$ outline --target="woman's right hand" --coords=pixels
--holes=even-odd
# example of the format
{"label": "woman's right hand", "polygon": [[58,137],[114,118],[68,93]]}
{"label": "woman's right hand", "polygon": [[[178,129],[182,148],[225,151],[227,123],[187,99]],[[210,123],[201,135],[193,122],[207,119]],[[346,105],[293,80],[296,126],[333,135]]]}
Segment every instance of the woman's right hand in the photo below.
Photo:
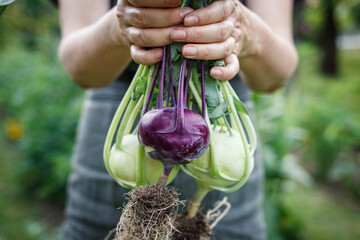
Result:
{"label": "woman's right hand", "polygon": [[[162,47],[173,42],[170,37],[170,33],[177,27],[181,25],[185,16],[193,10],[188,7],[184,7],[181,11],[179,10],[180,0],[119,0],[117,6],[117,17],[120,31],[118,33],[119,41],[131,47],[131,55],[134,61],[139,64],[151,65],[161,60],[162,56]],[[155,47],[151,49],[146,49],[146,47]]]}

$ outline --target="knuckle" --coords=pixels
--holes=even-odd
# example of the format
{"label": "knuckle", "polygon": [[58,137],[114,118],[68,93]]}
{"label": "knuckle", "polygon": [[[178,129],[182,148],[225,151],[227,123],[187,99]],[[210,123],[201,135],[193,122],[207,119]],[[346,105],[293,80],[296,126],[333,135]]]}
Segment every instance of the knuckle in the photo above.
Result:
{"label": "knuckle", "polygon": [[219,0],[218,5],[220,10],[223,17],[228,16],[229,14],[229,10],[227,5],[226,2],[220,1]]}
{"label": "knuckle", "polygon": [[208,47],[204,47],[201,52],[201,56],[199,56],[203,59],[208,59],[210,55],[211,51],[212,50]]}
{"label": "knuckle", "polygon": [[144,46],[145,42],[145,34],[143,30],[141,30],[137,29],[133,31],[130,36],[131,36],[131,41],[132,39],[133,43],[139,46]]}
{"label": "knuckle", "polygon": [[233,26],[231,22],[230,21],[226,21],[221,25],[220,30],[220,36],[221,40],[225,40],[226,39],[231,35],[233,30]]}
{"label": "knuckle", "polygon": [[196,28],[191,28],[193,29],[189,30],[187,36],[188,34],[188,39],[185,40],[190,41],[195,41],[199,39],[200,38],[200,34],[199,30],[195,27]]}
{"label": "knuckle", "polygon": [[138,11],[138,19],[140,26],[144,27],[148,26],[148,18],[146,12],[142,11]]}
{"label": "knuckle", "polygon": [[232,44],[231,37],[230,39],[224,42],[224,50],[225,56],[227,56],[231,54],[232,52]]}

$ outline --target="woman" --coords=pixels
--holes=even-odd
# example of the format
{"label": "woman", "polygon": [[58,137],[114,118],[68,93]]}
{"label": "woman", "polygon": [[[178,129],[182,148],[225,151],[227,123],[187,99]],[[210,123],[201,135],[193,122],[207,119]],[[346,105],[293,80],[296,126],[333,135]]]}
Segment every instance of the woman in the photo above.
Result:
{"label": "woman", "polygon": [[[196,10],[186,7],[179,11],[180,0],[121,0],[111,3],[107,0],[76,0],[59,0],[62,37],[59,49],[59,58],[72,80],[82,87],[88,89],[82,117],[79,126],[75,152],[73,158],[73,171],[69,180],[65,233],[65,240],[86,239],[104,239],[108,232],[115,227],[121,213],[118,208],[124,205],[124,194],[127,190],[118,186],[106,172],[102,158],[102,148],[106,133],[112,117],[136,69],[136,65],[130,63],[132,59],[139,64],[153,64],[161,60],[162,51],[160,47],[175,41],[180,42],[192,42],[183,47],[182,52],[185,57],[195,59],[213,59],[224,58],[226,66],[211,68],[210,75],[221,80],[230,80],[242,101],[249,103],[245,85],[255,91],[270,92],[282,86],[295,70],[298,59],[292,37],[292,1],[286,0],[271,1],[255,0],[248,1],[246,8],[239,0],[220,0],[203,9]],[[256,159],[255,168],[247,183],[239,191],[227,195],[232,206],[230,211],[217,226],[214,233],[216,239],[266,239],[263,218],[261,210],[262,200],[262,166]],[[173,184],[181,190],[181,198],[189,200],[195,189],[195,183],[186,175],[179,173]],[[223,198],[224,194],[213,190],[204,200],[204,210],[211,208],[214,202]],[[239,71],[243,81],[240,80]]]}

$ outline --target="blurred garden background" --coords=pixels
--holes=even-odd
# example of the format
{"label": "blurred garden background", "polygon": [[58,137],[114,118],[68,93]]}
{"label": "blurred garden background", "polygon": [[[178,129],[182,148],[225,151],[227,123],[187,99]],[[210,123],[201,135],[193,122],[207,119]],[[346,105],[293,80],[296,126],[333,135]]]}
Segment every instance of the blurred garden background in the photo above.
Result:
{"label": "blurred garden background", "polygon": [[[253,93],[257,129],[261,138],[261,150],[266,174],[264,207],[268,229],[269,240],[360,240],[360,0],[309,0],[295,2],[294,17],[294,34],[300,58],[298,70],[285,88],[270,94]],[[69,79],[57,58],[57,51],[60,35],[57,9],[46,0],[17,0],[6,9],[0,19],[0,240],[25,240],[60,239],[67,178],[71,168],[70,161],[78,119],[81,109],[84,92]]]}

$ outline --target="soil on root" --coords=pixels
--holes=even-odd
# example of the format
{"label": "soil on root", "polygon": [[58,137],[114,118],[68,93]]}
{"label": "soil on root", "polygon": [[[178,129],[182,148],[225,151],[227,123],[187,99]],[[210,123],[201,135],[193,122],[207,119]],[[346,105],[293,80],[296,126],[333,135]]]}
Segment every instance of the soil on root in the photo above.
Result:
{"label": "soil on root", "polygon": [[173,234],[172,239],[175,240],[206,240],[210,239],[212,235],[211,232],[209,221],[205,215],[199,211],[198,211],[195,217],[190,219],[191,218],[187,218],[187,214],[186,212],[177,216],[175,219],[175,226],[177,231]]}
{"label": "soil on root", "polygon": [[143,186],[137,188],[131,191],[127,194],[127,203],[123,210],[123,212],[118,224],[116,232],[115,240],[158,240],[169,239],[174,230],[174,220],[179,202],[178,197],[179,193],[173,188],[167,188],[158,184],[157,185]]}

